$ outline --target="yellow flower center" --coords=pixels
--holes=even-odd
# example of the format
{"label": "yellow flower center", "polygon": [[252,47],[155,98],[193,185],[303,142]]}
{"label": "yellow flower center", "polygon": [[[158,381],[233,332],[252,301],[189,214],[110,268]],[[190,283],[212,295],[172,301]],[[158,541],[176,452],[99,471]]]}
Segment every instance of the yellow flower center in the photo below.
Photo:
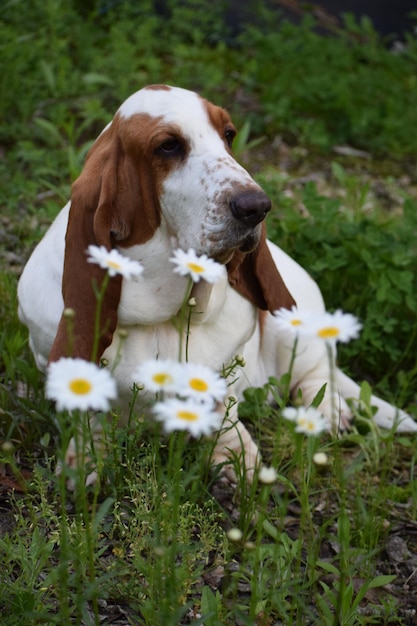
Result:
{"label": "yellow flower center", "polygon": [[77,395],[84,395],[90,392],[92,388],[92,384],[88,380],[81,378],[77,379],[70,380],[69,386],[70,390]]}
{"label": "yellow flower center", "polygon": [[194,412],[185,410],[181,410],[177,412],[177,417],[182,420],[191,422],[192,421],[197,421],[199,418],[198,414]]}
{"label": "yellow flower center", "polygon": [[340,333],[340,329],[338,327],[334,327],[328,326],[330,327],[325,327],[319,330],[318,332],[318,336],[324,339],[333,339],[338,337]]}
{"label": "yellow flower center", "polygon": [[187,266],[191,271],[195,273],[199,273],[199,274],[204,272],[204,267],[196,263],[190,262],[189,263],[188,261]]}
{"label": "yellow flower center", "polygon": [[207,391],[209,387],[206,381],[202,379],[197,378],[193,378],[189,381],[189,385],[194,391],[201,392],[205,392]]}
{"label": "yellow flower center", "polygon": [[108,267],[116,270],[120,270],[121,268],[121,264],[111,260],[107,260],[107,265]]}
{"label": "yellow flower center", "polygon": [[161,372],[159,373],[155,373],[152,378],[155,383],[160,386],[163,386],[167,384],[172,383],[172,377],[169,373]]}
{"label": "yellow flower center", "polygon": [[303,418],[302,418],[298,420],[298,425],[306,431],[313,431],[314,429],[314,423],[310,420]]}
{"label": "yellow flower center", "polygon": [[289,323],[294,326],[298,326],[302,325],[302,321],[298,319],[294,319]]}

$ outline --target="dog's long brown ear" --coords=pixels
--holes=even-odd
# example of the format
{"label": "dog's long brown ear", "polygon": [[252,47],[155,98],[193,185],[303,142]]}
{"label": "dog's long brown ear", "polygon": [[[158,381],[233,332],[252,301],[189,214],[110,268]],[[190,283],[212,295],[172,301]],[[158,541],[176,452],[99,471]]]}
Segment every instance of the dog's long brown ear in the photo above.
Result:
{"label": "dog's long brown ear", "polygon": [[227,265],[229,283],[242,295],[260,309],[273,312],[283,307],[290,309],[295,303],[276,266],[266,242],[266,228],[263,222],[260,241],[256,249],[252,252],[247,254],[237,251]]}
{"label": "dog's long brown ear", "polygon": [[65,309],[73,309],[74,318],[69,320],[64,311],[49,358],[51,362],[65,355],[98,361],[110,343],[117,324],[117,311],[121,294],[121,278],[117,276],[109,280],[102,303],[97,350],[93,353],[97,305],[97,290],[102,284],[106,271],[88,261],[86,252],[89,245],[105,246],[109,250],[117,243],[124,246],[142,243],[151,238],[160,221],[160,211],[155,190],[151,189],[146,156],[141,154],[137,145],[133,154],[123,143],[120,128],[127,122],[116,117],[110,127],[102,133],[89,152],[84,169],[72,186],[71,204],[67,229],[62,289]]}

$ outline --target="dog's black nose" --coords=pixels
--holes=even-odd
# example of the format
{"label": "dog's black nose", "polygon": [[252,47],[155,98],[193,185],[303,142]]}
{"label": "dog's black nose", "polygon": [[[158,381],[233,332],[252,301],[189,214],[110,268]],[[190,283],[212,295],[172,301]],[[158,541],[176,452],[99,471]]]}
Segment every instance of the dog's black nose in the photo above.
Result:
{"label": "dog's black nose", "polygon": [[241,192],[230,200],[229,205],[233,216],[240,221],[249,227],[253,228],[264,219],[271,208],[271,201],[265,193],[260,190],[258,191],[249,191]]}

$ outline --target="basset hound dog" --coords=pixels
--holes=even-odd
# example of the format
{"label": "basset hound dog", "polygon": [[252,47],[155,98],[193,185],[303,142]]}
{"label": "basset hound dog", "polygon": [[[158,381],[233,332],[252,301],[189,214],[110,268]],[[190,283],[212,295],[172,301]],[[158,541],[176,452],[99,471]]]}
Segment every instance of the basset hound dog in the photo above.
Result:
{"label": "basset hound dog", "polygon": [[[273,313],[283,307],[325,312],[324,301],[317,285],[303,268],[266,238],[264,220],[271,207],[270,200],[246,170],[233,157],[232,144],[236,131],[227,112],[191,91],[164,85],[150,85],[133,94],[124,102],[89,151],[83,171],[73,185],[71,197],[32,254],[18,283],[19,317],[28,328],[30,345],[39,368],[45,370],[48,363],[68,354],[67,323],[62,311],[69,308],[74,310],[71,356],[91,360],[96,306],[94,283],[101,284],[105,270],[87,261],[86,250],[90,244],[112,248],[142,264],[144,271],[139,280],[123,281],[119,275],[109,280],[102,306],[98,361],[104,357],[117,382],[121,408],[131,399],[132,375],[140,363],[150,358],[177,359],[179,335],[172,321],[182,306],[189,279],[173,271],[170,259],[176,249],[204,254],[222,265],[223,277],[213,284],[203,281],[195,284],[193,293],[199,314],[192,316],[188,347],[189,361],[207,365],[219,371],[240,354],[247,364],[238,374],[229,393],[239,399],[247,386],[263,386],[271,375],[278,379],[290,369],[294,342],[276,322]],[[330,376],[330,365],[324,342],[300,338],[291,368],[291,387],[307,407]],[[258,448],[233,408],[223,423],[213,455],[214,463],[226,463],[233,454],[245,453],[246,468],[253,468],[259,458]],[[338,406],[337,424],[345,428],[352,416],[346,399],[359,400],[359,386],[336,368],[333,388],[328,384],[320,408],[332,428],[334,406]],[[375,422],[382,427],[417,432],[417,421],[377,397],[372,397]],[[127,336],[121,343],[121,328]]]}

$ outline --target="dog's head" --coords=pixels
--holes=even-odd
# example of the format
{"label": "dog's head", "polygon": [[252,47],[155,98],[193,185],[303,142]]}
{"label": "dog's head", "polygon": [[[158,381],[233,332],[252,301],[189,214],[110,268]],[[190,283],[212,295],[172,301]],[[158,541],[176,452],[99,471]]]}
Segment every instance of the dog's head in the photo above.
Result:
{"label": "dog's head", "polygon": [[[89,152],[83,171],[73,185],[69,220],[67,229],[63,284],[64,304],[75,310],[74,333],[72,351],[74,356],[91,359],[96,301],[93,285],[103,281],[103,270],[87,262],[86,249],[90,244],[124,248],[147,243],[163,223],[178,247],[187,250],[191,248],[227,265],[231,284],[260,308],[274,310],[282,306],[291,306],[293,301],[275,267],[266,246],[264,220],[271,207],[270,200],[248,173],[232,156],[232,144],[236,131],[227,112],[188,90],[161,85],[147,87],[129,97],[118,110],[113,120],[103,131]],[[111,341],[117,322],[117,310],[120,298],[121,278],[114,277],[107,288],[101,314],[101,331],[98,359]],[[62,318],[50,357],[52,361],[66,353],[69,345],[66,320]]]}

